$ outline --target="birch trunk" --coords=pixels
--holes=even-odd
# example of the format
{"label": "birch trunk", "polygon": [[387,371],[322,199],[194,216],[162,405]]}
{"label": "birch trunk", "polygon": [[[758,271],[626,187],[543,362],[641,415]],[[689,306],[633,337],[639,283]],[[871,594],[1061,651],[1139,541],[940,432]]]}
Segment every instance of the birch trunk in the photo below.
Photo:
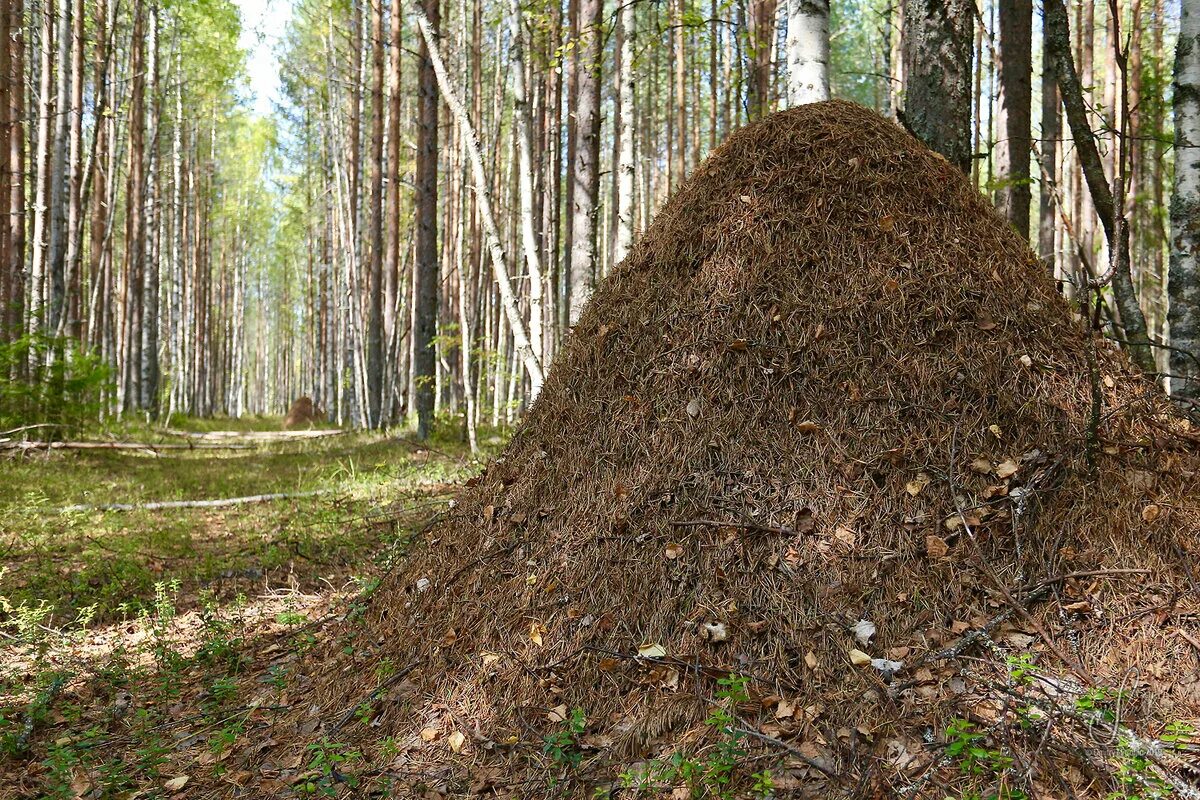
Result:
{"label": "birch trunk", "polygon": [[[534,193],[534,165],[532,151],[532,133],[529,114],[525,72],[525,42],[523,18],[519,0],[510,0],[513,63],[511,67],[517,142],[520,216],[522,247],[529,276],[529,330],[530,346],[539,360],[545,359],[542,341],[543,278],[535,226]],[[535,390],[530,399],[537,398]]]}
{"label": "birch trunk", "polygon": [[975,8],[972,0],[907,0],[904,6],[904,37],[905,103],[902,118],[909,129],[930,148],[940,153],[965,173],[970,174],[972,165],[971,124],[972,36],[975,20]]}
{"label": "birch trunk", "polygon": [[464,107],[459,100],[448,77],[437,46],[436,35],[428,19],[415,0],[410,0],[410,6],[428,49],[428,56],[445,100],[462,131],[462,136],[471,164],[480,216],[484,226],[485,237],[507,321],[513,333],[516,349],[530,380],[532,392],[536,394],[543,384],[543,373],[540,361],[532,349],[523,319],[518,308],[506,264],[506,260],[491,204],[491,194],[474,128]]}
{"label": "birch trunk", "polygon": [[635,83],[634,54],[636,50],[636,23],[635,4],[623,1],[619,15],[619,22],[623,31],[620,52],[621,72],[619,90],[621,115],[618,121],[620,139],[617,163],[617,225],[612,262],[614,267],[623,261],[632,246],[634,229],[634,194],[635,166],[634,155]]}
{"label": "birch trunk", "polygon": [[788,24],[786,47],[788,72],[787,87],[788,105],[792,107],[810,103],[828,100],[830,96],[829,77],[830,46],[829,39],[829,0],[787,0]]}
{"label": "birch trunk", "polygon": [[1182,0],[1180,27],[1174,67],[1175,178],[1170,208],[1170,252],[1168,286],[1168,319],[1172,350],[1170,354],[1171,390],[1174,395],[1194,400],[1200,399],[1200,297],[1200,0]]}

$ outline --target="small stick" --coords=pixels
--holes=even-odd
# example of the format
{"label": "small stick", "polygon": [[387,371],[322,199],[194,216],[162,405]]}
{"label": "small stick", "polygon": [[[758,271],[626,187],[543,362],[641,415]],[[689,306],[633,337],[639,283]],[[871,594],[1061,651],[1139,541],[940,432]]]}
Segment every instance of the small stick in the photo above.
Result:
{"label": "small stick", "polygon": [[785,535],[791,535],[797,532],[790,528],[770,526],[753,523],[738,522],[715,520],[700,519],[696,520],[673,521],[669,524],[673,527],[685,528],[690,527],[729,527],[742,530]]}

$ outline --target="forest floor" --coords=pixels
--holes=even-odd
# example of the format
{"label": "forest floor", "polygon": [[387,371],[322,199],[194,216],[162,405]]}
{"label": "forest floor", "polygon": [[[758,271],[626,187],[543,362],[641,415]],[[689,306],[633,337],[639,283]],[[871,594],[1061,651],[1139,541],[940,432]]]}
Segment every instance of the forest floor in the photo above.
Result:
{"label": "forest floor", "polygon": [[[83,751],[59,752],[87,741],[99,715],[110,719],[114,703],[143,703],[132,695],[140,680],[167,672],[182,676],[198,662],[259,649],[262,639],[284,635],[301,651],[307,639],[304,632],[373,588],[381,571],[403,551],[408,537],[446,506],[454,486],[477,471],[485,452],[474,458],[454,434],[424,444],[402,437],[343,431],[320,437],[282,438],[277,417],[244,421],[184,421],[167,430],[132,427],[87,440],[146,443],[148,448],[27,451],[0,464],[0,774],[36,754],[30,743],[48,727],[56,743],[22,780],[18,796],[85,796],[81,788],[101,786],[103,766],[87,767]],[[284,494],[276,499],[218,507],[106,510],[98,506],[241,498]],[[504,443],[501,435],[483,434],[485,451],[494,451]],[[200,443],[203,449],[181,448],[180,442]],[[116,781],[148,782],[131,774]]]}

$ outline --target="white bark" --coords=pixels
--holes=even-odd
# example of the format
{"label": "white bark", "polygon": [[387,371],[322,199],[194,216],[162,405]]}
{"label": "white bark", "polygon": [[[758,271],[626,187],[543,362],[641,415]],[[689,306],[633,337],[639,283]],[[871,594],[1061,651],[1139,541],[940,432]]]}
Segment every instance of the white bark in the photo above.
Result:
{"label": "white bark", "polygon": [[490,195],[490,184],[485,172],[476,134],[467,112],[460,100],[448,75],[438,47],[437,39],[423,11],[415,0],[410,0],[410,8],[429,50],[429,55],[443,97],[461,130],[471,163],[479,212],[484,228],[485,237],[507,320],[512,331],[517,352],[530,378],[531,395],[536,397],[544,381],[543,370],[539,359],[532,349],[525,324],[516,302],[499,233],[492,210]]}
{"label": "white bark", "polygon": [[634,88],[635,72],[633,68],[636,35],[635,4],[627,1],[621,6],[619,18],[623,31],[620,53],[621,72],[619,86],[621,117],[619,121],[619,147],[617,169],[617,228],[611,262],[614,266],[622,262],[632,246],[634,227],[634,182],[635,178],[634,145]]}
{"label": "white bark", "polygon": [[787,86],[787,99],[789,107],[828,100],[830,96],[829,81],[829,0],[787,0],[788,23],[786,49],[788,71]]}
{"label": "white bark", "polygon": [[1174,105],[1175,127],[1175,182],[1170,208],[1171,239],[1168,287],[1169,303],[1168,318],[1172,349],[1170,356],[1171,389],[1173,394],[1194,399],[1200,398],[1200,300],[1200,0],[1182,0],[1180,30],[1176,52]]}
{"label": "white bark", "polygon": [[[532,135],[529,117],[525,75],[523,19],[519,0],[510,0],[513,55],[512,73],[518,156],[518,174],[522,245],[529,274],[530,288],[529,298],[530,312],[529,330],[530,346],[540,361],[545,356],[542,343],[543,311],[543,281],[534,221],[534,167],[532,155]],[[535,388],[531,399],[535,399],[537,392]]]}

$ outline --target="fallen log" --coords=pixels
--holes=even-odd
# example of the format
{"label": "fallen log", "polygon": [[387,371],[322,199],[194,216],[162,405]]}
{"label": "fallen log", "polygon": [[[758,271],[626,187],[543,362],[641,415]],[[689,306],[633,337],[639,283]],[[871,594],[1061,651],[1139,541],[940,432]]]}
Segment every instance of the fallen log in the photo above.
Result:
{"label": "fallen log", "polygon": [[0,450],[55,450],[59,449],[76,450],[131,450],[153,452],[161,450],[212,450],[253,449],[254,445],[246,443],[161,443],[115,442],[63,441],[16,441],[0,439]]}
{"label": "fallen log", "polygon": [[55,509],[57,513],[74,513],[92,511],[116,511],[159,510],[189,508],[217,508],[287,499],[311,497],[331,493],[331,489],[322,489],[302,492],[264,494],[240,497],[202,500],[164,501],[129,504],[120,503],[110,504],[78,504]]}

